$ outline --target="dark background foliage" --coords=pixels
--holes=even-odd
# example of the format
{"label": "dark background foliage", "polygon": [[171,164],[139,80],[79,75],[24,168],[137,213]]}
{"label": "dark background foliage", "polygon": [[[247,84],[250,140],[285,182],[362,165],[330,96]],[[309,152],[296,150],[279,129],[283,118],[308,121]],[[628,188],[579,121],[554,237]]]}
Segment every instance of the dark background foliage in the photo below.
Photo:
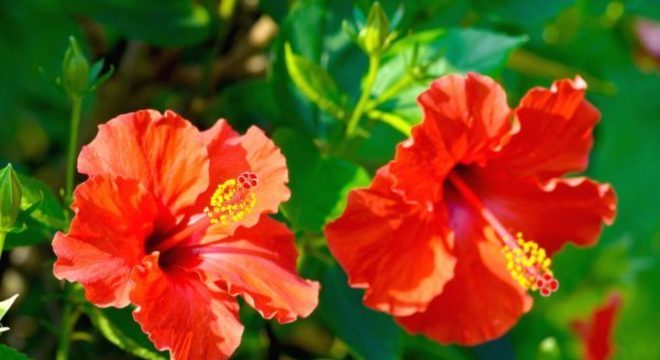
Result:
{"label": "dark background foliage", "polygon": [[[588,173],[596,179],[613,183],[619,198],[618,219],[595,247],[580,249],[569,246],[555,258],[555,274],[562,282],[562,290],[549,299],[537,299],[533,310],[504,338],[473,348],[438,345],[422,337],[406,335],[389,317],[362,307],[359,292],[347,288],[345,276],[333,262],[324,244],[322,226],[341,212],[349,189],[368,184],[375,169],[392,157],[395,144],[405,137],[382,122],[367,124],[371,133],[347,156],[339,156],[327,148],[338,128],[337,120],[314,104],[294,84],[285,60],[285,43],[294,53],[327,71],[332,79],[319,79],[318,95],[350,109],[360,94],[360,80],[367,70],[367,58],[341,27],[342,20],[359,23],[371,0],[354,1],[308,0],[289,1],[245,0],[237,1],[141,0],[0,0],[0,165],[10,161],[20,173],[31,175],[47,184],[40,217],[27,232],[9,235],[0,266],[2,299],[18,292],[21,296],[3,322],[12,328],[0,340],[35,359],[52,359],[57,342],[57,326],[63,302],[59,284],[52,275],[53,255],[48,242],[63,217],[58,199],[64,180],[70,108],[66,96],[55,84],[70,34],[76,37],[90,59],[105,59],[105,70],[116,69],[112,77],[84,101],[81,143],[87,143],[94,137],[97,125],[119,114],[143,108],[173,109],[203,129],[222,116],[241,131],[254,123],[270,133],[286,154],[291,175],[292,200],[282,206],[281,216],[296,232],[301,253],[301,272],[323,283],[320,307],[309,319],[283,326],[263,320],[245,305],[242,315],[247,330],[235,358],[325,358],[412,359],[537,358],[542,340],[554,337],[564,358],[578,358],[582,350],[569,325],[573,319],[586,317],[614,289],[625,299],[614,338],[618,359],[651,359],[660,356],[658,348],[660,221],[660,80],[657,57],[645,53],[634,28],[641,17],[660,21],[660,3],[653,0],[610,1],[606,0],[459,0],[381,1],[389,17],[401,16],[396,28],[400,39],[386,54],[373,91],[376,96],[402,76],[415,46],[428,72],[399,91],[381,107],[414,125],[421,118],[414,99],[433,77],[451,71],[476,71],[493,76],[505,86],[512,107],[531,86],[549,86],[553,79],[581,74],[590,85],[588,97],[603,113]],[[123,350],[149,358],[158,357],[125,310],[99,310],[87,305],[76,330],[72,359],[123,359],[130,356]],[[302,76],[312,76],[301,66]]]}

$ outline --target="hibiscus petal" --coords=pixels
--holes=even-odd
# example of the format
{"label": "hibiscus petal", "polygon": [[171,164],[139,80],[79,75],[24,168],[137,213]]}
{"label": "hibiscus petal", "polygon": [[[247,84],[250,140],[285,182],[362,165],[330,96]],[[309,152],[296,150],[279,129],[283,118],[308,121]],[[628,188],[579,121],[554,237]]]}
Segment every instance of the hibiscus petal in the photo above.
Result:
{"label": "hibiscus petal", "polygon": [[453,198],[449,200],[450,220],[455,233],[454,255],[457,259],[454,276],[445,286],[441,294],[430,303],[427,310],[410,316],[396,318],[397,322],[409,331],[415,333],[421,333],[441,343],[457,343],[463,345],[475,345],[498,338],[511,328],[518,320],[520,316],[531,308],[532,301],[524,289],[517,284],[509,274],[499,240],[495,238],[494,233],[469,207],[461,204],[454,194],[447,194]]}
{"label": "hibiscus petal", "polygon": [[505,226],[513,232],[522,232],[526,239],[535,241],[551,254],[557,251],[568,241],[584,246],[595,244],[602,230],[603,224],[611,224],[614,220],[616,208],[616,197],[613,190],[609,184],[601,184],[584,177],[561,179],[553,179],[544,184],[529,178],[516,178],[503,173],[492,172],[487,169],[466,179],[488,207]]}
{"label": "hibiscus petal", "polygon": [[72,207],[76,213],[68,234],[57,233],[53,242],[53,248],[57,258],[54,268],[54,273],[57,278],[81,283],[85,287],[87,300],[99,306],[109,306],[122,307],[128,304],[129,279],[131,268],[140,263],[144,253],[146,237],[152,232],[157,211],[155,200],[137,181],[119,178],[113,179],[107,175],[93,177],[79,185],[75,192]]}
{"label": "hibiscus petal", "polygon": [[210,164],[209,171],[209,176],[210,186],[207,193],[199,198],[207,200],[215,190],[217,184],[221,183],[227,179],[234,178],[243,171],[249,170],[249,165],[246,159],[246,152],[240,144],[240,136],[224,119],[220,119],[209,129],[201,133],[202,138],[202,142],[206,145]]}
{"label": "hibiscus petal", "polygon": [[260,214],[272,214],[277,213],[280,204],[290,198],[290,191],[286,185],[288,182],[288,171],[286,165],[286,161],[280,150],[259,128],[252,126],[241,138],[241,144],[247,153],[247,160],[250,165],[250,169],[258,176],[259,185],[254,188],[257,199],[255,210],[241,222],[242,225],[248,227],[257,223],[260,218]]}
{"label": "hibiscus petal", "polygon": [[293,234],[282,224],[266,216],[262,216],[259,222],[251,228],[240,227],[233,236],[218,240],[206,239],[203,247],[198,250],[203,261],[199,266],[210,279],[215,279],[225,284],[231,295],[242,295],[265,319],[275,318],[282,323],[292,322],[298,317],[306,317],[314,310],[318,302],[319,283],[299,278],[296,272],[297,251],[295,247]]}
{"label": "hibiscus petal", "polygon": [[525,96],[516,110],[516,115],[519,120],[521,129],[494,159],[489,161],[489,166],[507,171],[518,176],[533,176],[543,181],[570,172],[580,172],[586,169],[593,142],[592,130],[601,117],[599,111],[584,99],[586,84],[579,76],[574,81],[562,80],[554,83],[551,89],[537,88],[530,90]]}
{"label": "hibiscus petal", "polygon": [[135,283],[135,287],[130,294],[130,299],[137,307],[133,314],[135,320],[141,325],[142,329],[159,350],[170,350],[172,360],[219,359],[226,359],[233,353],[240,343],[243,327],[239,321],[238,312],[239,308],[235,299],[227,294],[213,287],[211,283],[203,281],[197,273],[184,271],[182,267],[173,267],[165,272],[158,264],[158,252],[144,258],[144,262],[133,271],[131,278]]}
{"label": "hibiscus petal", "polygon": [[242,173],[249,172],[256,174],[258,185],[251,188],[256,197],[256,205],[238,223],[224,224],[218,224],[211,226],[213,232],[219,235],[232,233],[239,226],[251,227],[258,222],[262,214],[271,214],[277,212],[280,204],[290,198],[290,192],[286,184],[288,180],[288,172],[285,159],[280,150],[261,130],[253,126],[244,135],[239,137],[222,119],[212,128],[202,133],[203,141],[207,144],[211,166],[211,186],[209,190],[198,198],[198,209],[202,209],[209,204],[211,198],[218,185],[229,179],[237,179]]}
{"label": "hibiscus petal", "polygon": [[410,200],[431,201],[440,199],[442,190],[442,182],[449,171],[458,163],[468,164],[475,162],[481,163],[485,160],[489,150],[498,150],[508,139],[510,133],[516,130],[515,124],[511,122],[511,111],[506,102],[506,95],[502,88],[490,78],[471,73],[466,76],[452,75],[445,76],[436,81],[418,99],[424,113],[424,122],[412,129],[412,138],[397,147],[397,154],[391,167],[396,179],[396,187],[404,191],[405,198]]}
{"label": "hibiscus petal", "polygon": [[[171,226],[185,215],[186,209],[193,205],[198,195],[208,188],[208,162],[206,149],[201,142],[199,133],[195,127],[174,112],[168,111],[163,115],[150,109],[121,115],[100,126],[97,137],[89,144],[82,149],[78,161],[78,171],[91,176],[102,174],[107,174],[137,180],[151,190],[159,201],[164,216],[170,215],[175,218],[168,224]],[[165,227],[169,225],[160,224]]]}
{"label": "hibiscus petal", "polygon": [[328,225],[325,230],[330,250],[348,274],[351,286],[366,289],[364,301],[367,306],[395,315],[407,315],[424,310],[430,301],[441,292],[446,282],[452,278],[455,259],[447,252],[449,231],[446,217],[418,205],[410,205],[404,202],[401,196],[391,191],[393,180],[386,166],[378,172],[371,187],[367,189],[356,190],[350,193],[347,207],[342,216]]}

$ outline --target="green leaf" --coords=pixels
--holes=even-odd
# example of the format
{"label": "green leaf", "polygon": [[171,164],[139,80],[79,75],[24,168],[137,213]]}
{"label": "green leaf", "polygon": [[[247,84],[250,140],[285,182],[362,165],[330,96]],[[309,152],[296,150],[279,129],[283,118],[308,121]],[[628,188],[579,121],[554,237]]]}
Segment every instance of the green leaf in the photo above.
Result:
{"label": "green leaf", "polygon": [[505,35],[486,30],[468,29],[433,30],[416,33],[395,43],[384,59],[374,91],[376,93],[383,91],[389,86],[408,72],[411,65],[419,66],[423,69],[427,80],[421,84],[426,88],[428,80],[436,78],[450,71],[466,72],[473,71],[488,75],[495,76],[502,70],[511,51],[520,46],[526,41],[526,37]]}
{"label": "green leaf", "polygon": [[166,353],[157,351],[149,341],[145,334],[141,331],[139,325],[133,320],[130,308],[118,309],[112,308],[100,309],[90,305],[85,308],[85,310],[94,325],[108,341],[125,351],[139,358],[150,360],[158,360],[167,359]]}
{"label": "green leaf", "polygon": [[[0,302],[0,321],[8,311],[9,309],[13,304],[15,300],[18,296],[18,294],[16,294],[11,297],[7,299]],[[0,325],[0,333],[4,332],[9,330],[9,327],[5,327]]]}
{"label": "green leaf", "polygon": [[98,0],[94,1],[78,0],[67,1],[70,11],[88,16],[104,24],[115,28],[129,38],[142,40],[150,44],[162,46],[188,46],[201,43],[209,37],[211,28],[211,17],[207,10],[200,4],[185,0],[169,0],[164,2],[157,0],[143,0],[139,1],[125,0]]}
{"label": "green leaf", "polygon": [[289,43],[292,49],[295,49],[296,55],[304,58],[326,70],[342,90],[353,98],[359,93],[359,80],[366,68],[366,58],[362,52],[343,31],[341,25],[342,20],[351,16],[353,8],[352,3],[340,1],[309,0],[294,2],[289,12],[280,25],[278,36],[273,48],[274,58],[270,71],[269,83],[271,87],[271,96],[278,105],[278,113],[270,119],[273,123],[317,135],[323,138],[328,137],[338,122],[308,100],[306,95],[295,85],[288,73],[286,61],[285,44]]}
{"label": "green leaf", "polygon": [[339,215],[345,206],[347,194],[353,188],[368,185],[370,178],[367,172],[361,167],[342,159],[321,154],[319,150],[309,138],[302,133],[286,129],[280,129],[273,136],[274,140],[281,148],[286,158],[290,174],[290,185],[292,196],[290,200],[282,206],[282,210],[294,229],[320,232],[327,221]]}
{"label": "green leaf", "polygon": [[21,204],[21,209],[25,211],[29,210],[29,217],[40,224],[53,230],[63,230],[67,228],[65,211],[55,195],[46,184],[34,178],[24,175],[19,175],[23,191],[23,196]]}
{"label": "green leaf", "polygon": [[18,296],[18,294],[15,294],[9,298],[0,302],[0,320],[2,319],[14,302]]}
{"label": "green leaf", "polygon": [[347,114],[346,109],[347,99],[347,95],[343,94],[333,79],[325,70],[315,63],[303,57],[294,54],[289,43],[285,43],[285,60],[287,69],[294,83],[309,100],[317,105],[320,109],[341,120],[345,118]]}
{"label": "green leaf", "polygon": [[5,360],[29,360],[29,359],[25,354],[21,353],[14,349],[4,345],[0,344],[0,359]]}
{"label": "green leaf", "polygon": [[347,284],[347,278],[340,268],[336,265],[326,272],[320,296],[320,313],[327,324],[353,351],[359,358],[384,360],[400,358],[399,351],[401,332],[390,316],[367,308],[362,302],[361,291],[349,288]]}
{"label": "green leaf", "polygon": [[402,340],[403,355],[402,358],[407,359],[440,359],[463,360],[474,360],[475,356],[471,354],[470,348],[456,345],[442,345],[421,335],[412,336],[412,335],[405,334]]}

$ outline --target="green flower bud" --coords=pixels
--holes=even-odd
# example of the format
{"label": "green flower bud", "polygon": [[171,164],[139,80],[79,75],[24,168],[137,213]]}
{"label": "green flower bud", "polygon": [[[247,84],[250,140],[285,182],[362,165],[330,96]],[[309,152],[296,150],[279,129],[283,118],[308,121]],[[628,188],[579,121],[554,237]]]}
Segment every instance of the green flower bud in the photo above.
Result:
{"label": "green flower bud", "polygon": [[537,356],[537,360],[558,360],[562,358],[558,343],[557,343],[556,339],[552,337],[548,337],[541,342],[539,346]]}
{"label": "green flower bud", "polygon": [[88,82],[90,70],[89,63],[85,56],[82,52],[75,38],[71,36],[70,39],[70,44],[66,51],[62,67],[62,85],[66,92],[71,96],[80,96],[87,91],[89,86]]}
{"label": "green flower bud", "polygon": [[367,54],[376,54],[386,49],[389,44],[390,26],[389,20],[383,9],[378,2],[374,2],[371,7],[368,15],[366,25],[358,34],[358,43]]}
{"label": "green flower bud", "polygon": [[18,177],[11,164],[8,164],[4,169],[0,170],[0,232],[6,232],[12,229],[14,225],[21,208],[22,191]]}

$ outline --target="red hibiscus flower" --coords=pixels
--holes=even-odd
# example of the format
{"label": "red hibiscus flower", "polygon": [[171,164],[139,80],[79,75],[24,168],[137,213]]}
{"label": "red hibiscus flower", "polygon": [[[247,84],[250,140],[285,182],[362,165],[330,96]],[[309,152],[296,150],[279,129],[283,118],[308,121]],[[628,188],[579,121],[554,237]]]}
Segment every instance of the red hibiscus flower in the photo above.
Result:
{"label": "red hibiscus flower", "polygon": [[80,152],[77,169],[90,177],[76,189],[72,206],[75,214],[68,234],[57,233],[52,244],[57,257],[54,272],[57,278],[82,283],[88,300],[101,307],[135,305],[134,317],[158,349],[169,349],[173,359],[227,358],[239,345],[243,328],[238,319],[238,305],[234,296],[240,295],[265,318],[274,318],[283,323],[308,315],[317,305],[319,284],[297,277],[295,266],[297,254],[291,231],[265,214],[277,212],[279,204],[289,198],[288,175],[285,160],[279,150],[258,128],[252,127],[241,137],[222,120],[209,130],[201,132],[174,112],[140,111],[119,116],[100,126],[98,136]]}
{"label": "red hibiscus flower", "polygon": [[616,293],[610,295],[605,304],[595,310],[589,320],[578,320],[572,323],[574,332],[579,336],[583,343],[585,351],[583,358],[589,360],[605,360],[610,358],[613,354],[612,345],[612,338],[615,319],[620,308],[621,304],[621,297]]}
{"label": "red hibiscus flower", "polygon": [[609,185],[597,183],[585,177],[560,178],[564,173],[584,171],[592,144],[592,130],[599,118],[599,112],[584,99],[585,84],[580,78],[556,82],[551,89],[536,88],[530,91],[513,112],[508,106],[504,90],[491,79],[473,73],[465,77],[454,75],[439,78],[419,99],[424,115],[423,122],[412,130],[412,138],[399,145],[395,159],[378,171],[371,187],[351,192],[344,214],[325,228],[329,247],[349,276],[350,286],[366,289],[364,303],[370,307],[394,315],[397,322],[411,332],[422,333],[440,342],[473,345],[493,339],[505,333],[533,304],[527,290],[538,290],[544,297],[557,290],[559,285],[552,272],[550,256],[569,241],[582,245],[594,244],[604,223],[612,223],[615,212],[615,195]]}

